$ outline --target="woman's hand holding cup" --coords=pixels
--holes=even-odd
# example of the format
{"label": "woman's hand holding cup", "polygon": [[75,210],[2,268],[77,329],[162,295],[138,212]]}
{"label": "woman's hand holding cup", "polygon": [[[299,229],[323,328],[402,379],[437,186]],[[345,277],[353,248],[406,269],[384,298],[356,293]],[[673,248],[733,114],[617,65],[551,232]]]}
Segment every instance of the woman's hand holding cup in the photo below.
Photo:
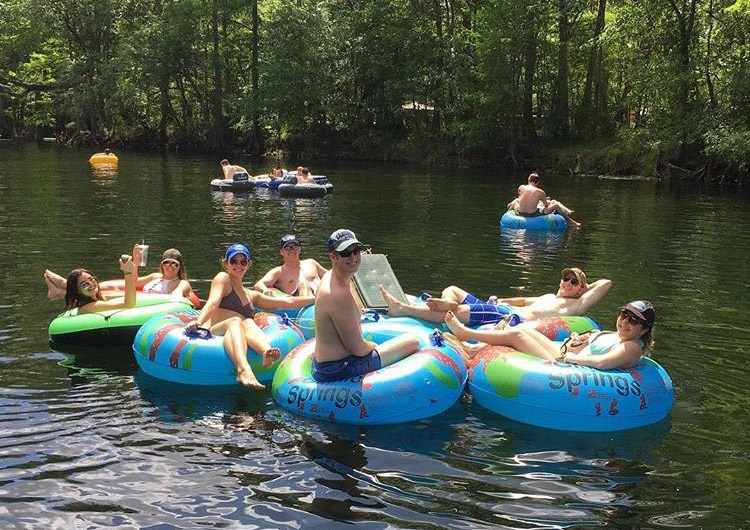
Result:
{"label": "woman's hand holding cup", "polygon": [[120,268],[123,273],[127,274],[131,273],[136,269],[135,265],[131,256],[126,254],[123,254],[120,259]]}

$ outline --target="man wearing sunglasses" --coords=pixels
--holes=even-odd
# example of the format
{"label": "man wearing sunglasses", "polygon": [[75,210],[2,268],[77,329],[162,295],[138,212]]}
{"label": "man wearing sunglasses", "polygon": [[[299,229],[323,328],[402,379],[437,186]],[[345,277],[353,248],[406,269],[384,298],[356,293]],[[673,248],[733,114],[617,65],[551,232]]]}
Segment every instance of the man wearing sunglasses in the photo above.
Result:
{"label": "man wearing sunglasses", "polygon": [[255,285],[255,290],[271,295],[274,288],[278,289],[292,296],[305,296],[316,293],[319,283],[327,270],[315,260],[311,258],[301,260],[301,242],[295,234],[287,234],[280,239],[280,254],[283,259],[283,264],[268,271]]}
{"label": "man wearing sunglasses", "polygon": [[407,305],[400,302],[383,289],[380,290],[388,306],[388,313],[393,316],[404,315],[412,316],[433,322],[443,322],[447,311],[452,311],[463,324],[474,327],[484,324],[506,321],[513,325],[523,321],[545,317],[583,315],[597,302],[603,298],[611,287],[612,282],[608,279],[600,279],[588,285],[585,273],[579,268],[564,268],[561,273],[561,279],[557,292],[534,297],[492,298],[485,303],[475,296],[456,286],[450,286],[443,290],[439,298],[427,298],[426,305]]}
{"label": "man wearing sunglasses", "polygon": [[351,290],[352,278],[359,268],[361,261],[361,254],[367,247],[360,242],[351,230],[339,229],[332,233],[328,240],[328,249],[331,262],[331,270],[325,273],[319,287],[315,303],[316,342],[313,363],[313,378],[320,383],[347,379],[374,371],[393,363],[417,351],[419,347],[418,338],[410,335],[401,335],[380,344],[364,340],[360,322],[361,314]]}

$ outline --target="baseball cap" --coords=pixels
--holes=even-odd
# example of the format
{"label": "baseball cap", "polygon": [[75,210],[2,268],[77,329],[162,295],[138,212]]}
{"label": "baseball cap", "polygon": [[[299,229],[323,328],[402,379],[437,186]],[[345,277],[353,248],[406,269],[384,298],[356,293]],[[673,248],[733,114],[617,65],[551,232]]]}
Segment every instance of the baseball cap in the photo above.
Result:
{"label": "baseball cap", "polygon": [[347,229],[338,229],[331,234],[328,240],[327,245],[329,251],[342,252],[353,245],[357,245],[362,248],[366,248],[366,246],[359,241],[354,233]]}
{"label": "baseball cap", "polygon": [[295,244],[301,246],[301,244],[297,236],[293,234],[288,234],[283,236],[280,240],[280,248],[282,249],[286,246],[290,244]]}
{"label": "baseball cap", "polygon": [[239,254],[243,254],[249,259],[253,259],[250,250],[245,245],[237,243],[232,245],[228,247],[225,253],[225,260],[231,260],[235,256]]}
{"label": "baseball cap", "polygon": [[168,260],[172,260],[176,261],[181,264],[183,263],[182,255],[180,251],[174,248],[171,248],[164,251],[161,261]]}
{"label": "baseball cap", "polygon": [[572,274],[578,279],[579,283],[583,285],[587,284],[587,278],[585,273],[581,269],[576,267],[570,268],[564,268],[561,272],[561,277],[565,276],[568,273]]}
{"label": "baseball cap", "polygon": [[641,300],[631,302],[624,306],[619,308],[619,310],[627,310],[645,322],[647,326],[652,327],[655,320],[655,310],[653,306],[649,301]]}

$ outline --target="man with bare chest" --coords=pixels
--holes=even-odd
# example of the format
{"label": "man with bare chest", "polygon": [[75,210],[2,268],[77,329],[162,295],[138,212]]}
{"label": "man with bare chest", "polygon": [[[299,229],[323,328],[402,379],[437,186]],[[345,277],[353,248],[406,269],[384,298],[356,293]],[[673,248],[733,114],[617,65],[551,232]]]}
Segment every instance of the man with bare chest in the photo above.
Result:
{"label": "man with bare chest", "polygon": [[312,258],[300,260],[301,248],[301,243],[296,235],[289,234],[282,237],[280,241],[280,253],[284,261],[282,265],[274,268],[267,272],[255,285],[256,290],[269,294],[274,288],[293,296],[304,296],[316,293],[320,280],[327,270]]}

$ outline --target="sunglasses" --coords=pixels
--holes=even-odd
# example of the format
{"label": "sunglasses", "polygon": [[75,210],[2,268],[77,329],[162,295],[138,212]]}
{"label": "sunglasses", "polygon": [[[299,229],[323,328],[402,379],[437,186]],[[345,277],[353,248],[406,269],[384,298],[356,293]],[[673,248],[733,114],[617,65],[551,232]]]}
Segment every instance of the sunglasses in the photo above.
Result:
{"label": "sunglasses", "polygon": [[338,252],[339,256],[344,257],[342,258],[347,258],[354,254],[359,254],[364,250],[356,245],[352,247],[340,252]]}
{"label": "sunglasses", "polygon": [[647,323],[632,313],[628,311],[620,311],[618,315],[620,317],[627,320],[631,325],[640,325],[646,327]]}
{"label": "sunglasses", "polygon": [[282,248],[285,250],[295,250],[300,249],[300,245],[294,244],[289,244],[291,245],[286,245]]}
{"label": "sunglasses", "polygon": [[97,280],[95,278],[91,278],[93,279],[83,281],[83,282],[79,283],[79,288],[85,290],[89,290],[95,288],[97,284]]}
{"label": "sunglasses", "polygon": [[249,262],[247,259],[245,259],[235,260],[234,258],[229,260],[229,263],[233,265],[237,265],[238,264],[242,266],[243,267],[247,266]]}
{"label": "sunglasses", "polygon": [[180,263],[174,260],[164,260],[160,263],[163,265],[170,265],[178,268],[181,266]]}
{"label": "sunglasses", "polygon": [[566,275],[562,277],[562,281],[571,283],[571,285],[576,286],[580,285],[579,284],[579,280],[574,276],[568,275]]}

